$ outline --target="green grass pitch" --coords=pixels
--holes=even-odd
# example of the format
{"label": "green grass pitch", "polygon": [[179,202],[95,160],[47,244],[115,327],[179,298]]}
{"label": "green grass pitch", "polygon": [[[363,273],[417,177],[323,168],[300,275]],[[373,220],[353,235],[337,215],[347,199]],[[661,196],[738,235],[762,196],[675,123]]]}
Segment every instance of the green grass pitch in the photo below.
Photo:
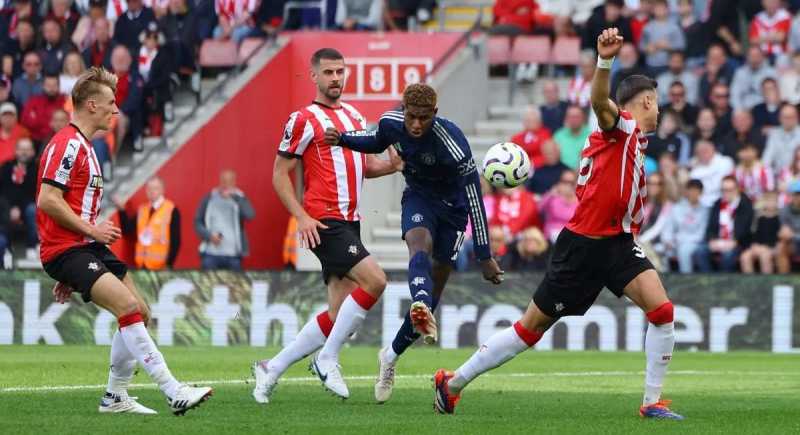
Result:
{"label": "green grass pitch", "polygon": [[437,367],[455,368],[470,355],[471,350],[443,350],[417,347],[408,351],[398,366],[398,377],[393,399],[384,405],[374,404],[373,395],[377,348],[345,348],[342,353],[343,371],[352,395],[345,403],[329,395],[306,371],[307,361],[299,362],[286,373],[269,405],[261,406],[252,401],[249,366],[253,360],[273,355],[277,349],[250,348],[174,347],[163,350],[173,372],[181,381],[210,381],[215,389],[214,398],[181,418],[170,414],[163,398],[140,369],[133,382],[144,385],[131,388],[131,393],[161,414],[157,416],[99,415],[96,408],[107,377],[108,347],[52,346],[0,346],[0,434],[87,433],[121,434],[334,433],[402,434],[445,433],[469,434],[506,433],[630,433],[650,431],[661,433],[800,434],[800,355],[776,355],[765,353],[739,353],[719,354],[676,352],[667,380],[664,396],[674,400],[673,408],[687,417],[685,422],[644,421],[636,415],[642,392],[644,357],[642,353],[558,352],[528,352],[473,383],[464,393],[455,416],[434,415],[430,376]]}

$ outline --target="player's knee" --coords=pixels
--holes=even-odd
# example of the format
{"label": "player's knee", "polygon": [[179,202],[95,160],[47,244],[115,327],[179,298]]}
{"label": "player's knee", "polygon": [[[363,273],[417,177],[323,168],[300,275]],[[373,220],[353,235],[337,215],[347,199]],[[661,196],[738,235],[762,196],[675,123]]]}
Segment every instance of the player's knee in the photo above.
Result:
{"label": "player's knee", "polygon": [[672,323],[674,319],[674,307],[670,300],[663,304],[657,308],[651,311],[646,313],[649,322],[655,325],[661,325],[665,324]]}
{"label": "player's knee", "polygon": [[386,287],[387,283],[387,278],[384,271],[378,267],[371,276],[367,285],[369,293],[374,296],[378,296],[382,294]]}

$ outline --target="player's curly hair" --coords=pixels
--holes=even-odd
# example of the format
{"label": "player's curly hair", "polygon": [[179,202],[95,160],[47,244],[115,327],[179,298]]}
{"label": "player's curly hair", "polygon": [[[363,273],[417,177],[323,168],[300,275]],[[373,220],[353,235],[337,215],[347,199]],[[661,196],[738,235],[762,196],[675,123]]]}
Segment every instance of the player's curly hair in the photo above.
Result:
{"label": "player's curly hair", "polygon": [[409,106],[428,107],[435,108],[437,103],[437,95],[434,89],[429,85],[421,83],[415,83],[417,84],[412,84],[406,87],[403,94],[403,105],[407,107]]}
{"label": "player's curly hair", "polygon": [[116,75],[101,67],[92,67],[80,75],[73,88],[71,95],[73,105],[76,109],[83,105],[89,98],[99,93],[103,86],[109,87],[115,93],[118,79]]}

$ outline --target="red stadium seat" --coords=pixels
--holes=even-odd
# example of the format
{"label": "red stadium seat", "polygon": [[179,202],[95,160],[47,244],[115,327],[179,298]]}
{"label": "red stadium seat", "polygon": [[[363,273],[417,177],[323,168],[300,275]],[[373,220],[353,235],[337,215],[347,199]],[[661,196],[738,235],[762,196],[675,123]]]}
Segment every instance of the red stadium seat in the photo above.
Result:
{"label": "red stadium seat", "polygon": [[250,37],[243,40],[240,45],[238,51],[238,62],[242,63],[246,62],[251,55],[264,43],[265,39],[256,37]]}
{"label": "red stadium seat", "polygon": [[204,41],[201,47],[199,55],[199,65],[202,67],[235,67],[238,63],[238,51],[236,43],[232,41],[209,40]]}
{"label": "red stadium seat", "polygon": [[533,63],[540,64],[549,62],[551,53],[551,46],[549,36],[518,36],[514,42],[511,51],[511,63]]}
{"label": "red stadium seat", "polygon": [[488,59],[490,65],[508,64],[511,57],[511,47],[510,38],[506,36],[490,36],[487,43]]}
{"label": "red stadium seat", "polygon": [[550,62],[557,65],[570,65],[577,66],[580,62],[580,38],[576,37],[558,37],[555,41],[552,48],[552,53]]}

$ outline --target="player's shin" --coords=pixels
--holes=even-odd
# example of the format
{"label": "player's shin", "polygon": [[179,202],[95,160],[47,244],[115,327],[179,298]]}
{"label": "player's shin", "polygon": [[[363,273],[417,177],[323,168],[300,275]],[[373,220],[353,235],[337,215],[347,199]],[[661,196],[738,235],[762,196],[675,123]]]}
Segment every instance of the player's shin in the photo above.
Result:
{"label": "player's shin", "polygon": [[375,303],[378,300],[361,288],[356,288],[344,301],[339,310],[336,320],[330,333],[318,356],[319,359],[338,361],[339,352],[347,338],[359,329],[365,318],[367,313]]}
{"label": "player's shin", "polygon": [[309,320],[291,343],[280,351],[274,358],[270,359],[267,365],[268,370],[277,378],[288,369],[291,365],[314,352],[323,346],[333,327],[333,323],[327,310],[317,316]]}
{"label": "player's shin", "polygon": [[645,390],[643,402],[645,406],[657,403],[660,399],[663,382],[670,361],[672,356],[675,338],[674,337],[673,306],[671,302],[666,302],[658,308],[646,314],[649,321],[645,341],[645,349],[647,361],[646,367]]}
{"label": "player's shin", "polygon": [[160,389],[167,397],[172,398],[176,393],[181,384],[172,375],[163,357],[150,336],[142,320],[140,312],[136,312],[119,317],[120,334],[129,351],[158,385]]}
{"label": "player's shin", "polygon": [[432,264],[427,253],[423,252],[418,252],[409,259],[408,276],[409,287],[413,302],[422,302],[432,310],[432,297],[433,281],[431,277],[432,271]]}
{"label": "player's shin", "polygon": [[127,388],[133,376],[137,360],[129,351],[123,339],[119,330],[117,330],[114,335],[112,341],[110,355],[110,367],[107,387],[106,392],[118,395],[122,395],[127,394]]}
{"label": "player's shin", "polygon": [[456,370],[454,377],[448,382],[448,388],[453,394],[457,394],[470,382],[478,376],[505,363],[520,353],[535,345],[541,338],[543,333],[526,329],[520,322],[516,322],[513,326],[497,333],[492,336],[471,356],[469,360]]}

